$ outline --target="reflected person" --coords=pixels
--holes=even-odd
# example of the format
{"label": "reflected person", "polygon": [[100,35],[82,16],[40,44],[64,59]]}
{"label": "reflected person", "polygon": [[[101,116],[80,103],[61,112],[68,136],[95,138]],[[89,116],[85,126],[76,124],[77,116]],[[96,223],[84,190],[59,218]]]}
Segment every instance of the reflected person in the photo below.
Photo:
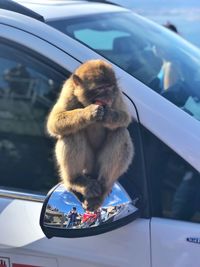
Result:
{"label": "reflected person", "polygon": [[70,212],[67,217],[68,217],[69,221],[68,226],[67,224],[67,228],[71,228],[72,227],[76,224],[78,215],[76,208],[77,207],[73,207],[73,208]]}
{"label": "reflected person", "polygon": [[6,82],[7,82],[9,86],[10,92],[13,92],[22,95],[26,94],[30,86],[31,81],[31,77],[30,74],[24,65],[20,63],[18,63],[15,67],[5,70],[4,74],[4,78]]}

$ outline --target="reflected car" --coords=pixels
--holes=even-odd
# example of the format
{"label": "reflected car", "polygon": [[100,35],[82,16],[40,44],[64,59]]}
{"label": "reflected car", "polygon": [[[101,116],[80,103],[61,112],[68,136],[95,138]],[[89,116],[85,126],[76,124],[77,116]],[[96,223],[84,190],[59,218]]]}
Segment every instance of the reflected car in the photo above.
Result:
{"label": "reflected car", "polygon": [[[181,37],[127,9],[118,6],[88,1],[21,1],[4,1],[0,3],[0,131],[0,262],[6,266],[61,266],[73,265],[78,267],[99,266],[142,266],[146,267],[195,266],[199,259],[200,187],[200,149],[200,97],[199,93],[200,79],[200,51]],[[123,201],[119,203],[108,200],[109,206],[100,207],[101,214],[91,223],[85,223],[87,212],[80,209],[82,202],[60,185],[53,153],[54,141],[47,136],[45,127],[47,114],[57,98],[63,83],[80,64],[90,59],[105,59],[112,64],[132,119],[129,129],[135,148],[135,156],[129,170],[118,180],[123,193]],[[78,216],[75,224],[69,225],[69,212],[74,206],[77,210]],[[112,197],[119,202],[119,192],[114,190]],[[57,195],[60,186],[63,190]]]}

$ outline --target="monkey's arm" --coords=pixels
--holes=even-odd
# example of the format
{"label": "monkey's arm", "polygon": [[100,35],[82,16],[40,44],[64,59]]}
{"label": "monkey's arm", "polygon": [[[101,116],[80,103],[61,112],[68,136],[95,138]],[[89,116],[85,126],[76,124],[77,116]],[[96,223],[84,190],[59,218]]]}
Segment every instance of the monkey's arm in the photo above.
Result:
{"label": "monkey's arm", "polygon": [[103,121],[103,125],[107,128],[112,129],[121,128],[119,127],[123,127],[127,128],[131,121],[131,118],[128,113],[122,110],[117,110],[111,109],[109,108],[105,113],[105,117]]}
{"label": "monkey's arm", "polygon": [[79,108],[71,110],[66,110],[61,107],[59,103],[57,103],[53,108],[48,118],[47,123],[47,129],[50,135],[56,137],[67,135],[77,132],[98,120],[102,115],[103,111],[102,107],[97,105],[91,104],[91,105],[84,108]]}

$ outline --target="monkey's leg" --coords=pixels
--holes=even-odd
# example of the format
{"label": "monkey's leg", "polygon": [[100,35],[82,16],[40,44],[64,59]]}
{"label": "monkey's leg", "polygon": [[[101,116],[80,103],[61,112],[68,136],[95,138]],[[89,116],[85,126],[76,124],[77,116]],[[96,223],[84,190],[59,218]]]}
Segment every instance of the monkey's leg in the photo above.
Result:
{"label": "monkey's leg", "polygon": [[89,175],[93,171],[94,161],[94,156],[89,144],[88,143],[84,133],[80,131],[80,132],[73,135],[67,136],[57,141],[56,148],[55,153],[56,151],[56,156],[59,168],[61,177],[67,189],[77,192],[81,194],[85,197],[95,197],[101,194],[101,187],[98,181],[90,178]]}
{"label": "monkey's leg", "polygon": [[97,160],[97,166],[99,170],[98,180],[104,182],[105,182],[106,187],[112,187],[113,183],[124,173],[126,172],[129,166],[132,161],[134,153],[134,149],[132,141],[129,133],[127,129],[125,128],[119,128],[114,131],[110,131],[108,134],[106,142],[104,145],[103,149],[101,151]]}
{"label": "monkey's leg", "polygon": [[130,137],[128,130],[125,128],[120,128],[114,131],[110,131],[107,137],[107,140],[99,154],[97,161],[98,181],[102,184],[103,192],[100,197],[90,198],[92,199],[87,199],[86,205],[91,209],[95,209],[101,205],[105,198],[110,192],[114,183],[122,174],[126,172],[133,158],[134,152],[133,144]]}

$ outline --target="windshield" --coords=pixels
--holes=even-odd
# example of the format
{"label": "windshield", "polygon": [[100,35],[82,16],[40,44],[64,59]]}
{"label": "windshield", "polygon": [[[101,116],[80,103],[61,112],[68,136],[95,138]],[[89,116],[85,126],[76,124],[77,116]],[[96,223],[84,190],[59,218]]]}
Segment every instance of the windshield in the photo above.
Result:
{"label": "windshield", "polygon": [[56,21],[48,21],[49,24],[86,45],[112,62],[117,65],[167,99],[200,121],[200,95],[199,91],[200,85],[200,50],[191,45],[181,37],[167,29],[143,18],[131,12],[126,12],[108,13],[81,17]]}

